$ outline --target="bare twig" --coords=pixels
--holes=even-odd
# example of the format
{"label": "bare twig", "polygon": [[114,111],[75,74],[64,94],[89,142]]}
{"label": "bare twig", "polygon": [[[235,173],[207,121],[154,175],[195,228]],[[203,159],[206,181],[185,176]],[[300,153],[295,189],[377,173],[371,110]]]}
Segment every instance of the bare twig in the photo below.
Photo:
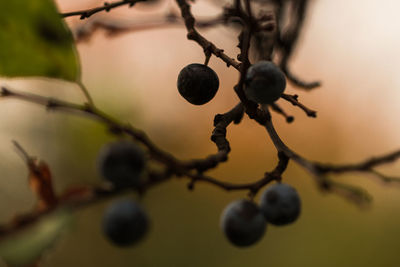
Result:
{"label": "bare twig", "polygon": [[82,92],[86,98],[88,104],[94,106],[94,102],[88,90],[85,85],[84,85],[82,81],[78,81],[77,83]]}
{"label": "bare twig", "polygon": [[357,187],[336,182],[330,179],[326,175],[330,173],[361,172],[368,172],[377,175],[371,168],[395,161],[400,158],[400,150],[379,157],[375,157],[359,163],[357,164],[337,165],[333,165],[310,161],[299,155],[287,146],[283,142],[276,132],[271,120],[267,120],[265,126],[277,150],[283,153],[306,170],[313,176],[314,176],[321,189],[327,190],[338,193],[344,196],[358,204],[365,204],[366,201],[370,201],[371,197],[363,190]]}
{"label": "bare twig", "polygon": [[282,98],[286,100],[292,104],[292,105],[297,106],[303,110],[306,114],[306,115],[310,117],[314,117],[314,119],[317,115],[317,112],[313,110],[310,109],[298,101],[298,95],[296,95],[282,94]]}
{"label": "bare twig", "polygon": [[270,105],[273,111],[277,112],[277,113],[282,115],[286,120],[286,122],[291,123],[294,121],[294,117],[289,115],[276,103],[273,103]]}
{"label": "bare twig", "polygon": [[218,163],[227,161],[228,157],[228,153],[230,152],[230,147],[229,142],[226,138],[227,127],[233,122],[243,115],[243,105],[240,103],[228,112],[223,114],[217,114],[214,119],[214,125],[215,127],[212,133],[211,140],[216,144],[218,151],[217,153],[209,156],[204,159],[200,160],[191,160],[186,166],[191,169],[195,169],[200,172],[216,167]]}
{"label": "bare twig", "polygon": [[222,49],[217,48],[216,46],[201,35],[195,28],[195,19],[192,14],[190,10],[190,5],[184,0],[176,0],[177,3],[181,11],[181,15],[185,22],[185,26],[188,32],[187,34],[187,38],[196,42],[202,47],[204,51],[210,51],[214,55],[222,59],[226,63],[228,67],[231,66],[239,70],[240,66],[240,63],[225,54]]}
{"label": "bare twig", "polygon": [[[281,50],[281,54],[280,67],[287,77],[289,81],[293,83],[298,87],[310,90],[319,86],[320,86],[320,82],[305,82],[296,77],[290,70],[288,65],[303,26],[309,0],[291,0],[284,3],[291,6],[291,16],[286,20],[289,20],[289,24],[288,29],[285,30],[281,29],[281,33],[276,44],[278,49]],[[279,18],[280,22],[279,23],[281,26],[285,24],[283,20],[284,20],[283,13],[281,13]]]}
{"label": "bare twig", "polygon": [[82,10],[71,12],[61,13],[60,15],[63,17],[80,16],[80,19],[83,19],[88,18],[95,14],[99,12],[105,11],[108,12],[113,9],[121,6],[128,5],[131,7],[138,2],[143,2],[147,0],[120,0],[122,1],[110,2],[104,2],[103,6],[101,6],[89,9]]}
{"label": "bare twig", "polygon": [[241,184],[237,184],[226,182],[222,182],[211,177],[201,174],[187,174],[187,176],[191,178],[196,182],[206,182],[212,184],[221,188],[227,191],[245,190],[249,190],[249,194],[252,196],[256,195],[259,190],[264,186],[268,184],[273,181],[279,181],[282,179],[281,175],[286,170],[289,160],[289,159],[286,155],[282,153],[278,153],[279,162],[273,171],[265,173],[263,178],[259,179],[254,182]]}
{"label": "bare twig", "polygon": [[317,81],[309,82],[303,81],[299,78],[294,75],[287,66],[283,66],[281,65],[280,67],[285,74],[288,80],[294,84],[296,86],[303,89],[310,90],[321,86],[321,82]]}
{"label": "bare twig", "polygon": [[13,140],[12,141],[13,145],[15,146],[16,150],[17,151],[20,156],[21,154],[22,159],[28,164],[35,159],[33,158],[35,157],[30,156],[26,151],[17,141]]}
{"label": "bare twig", "polygon": [[372,174],[379,178],[379,179],[385,183],[400,183],[400,177],[389,176],[381,173],[375,170],[371,169],[370,172]]}
{"label": "bare twig", "polygon": [[[163,16],[143,21],[122,22],[122,21],[105,17],[99,17],[88,20],[80,25],[79,25],[73,30],[76,42],[88,41],[94,33],[101,29],[104,30],[109,37],[114,37],[127,32],[133,32],[179,26],[184,26],[184,23],[181,17],[173,13],[169,13]],[[209,28],[225,22],[225,18],[222,15],[212,18],[196,21],[196,27],[201,28]]]}
{"label": "bare twig", "polygon": [[353,171],[362,172],[371,172],[377,175],[377,172],[371,170],[375,167],[380,166],[384,164],[391,163],[395,161],[400,158],[400,149],[391,153],[372,158],[355,164],[332,165],[330,164],[316,163],[319,172],[324,173],[336,173],[355,172]]}

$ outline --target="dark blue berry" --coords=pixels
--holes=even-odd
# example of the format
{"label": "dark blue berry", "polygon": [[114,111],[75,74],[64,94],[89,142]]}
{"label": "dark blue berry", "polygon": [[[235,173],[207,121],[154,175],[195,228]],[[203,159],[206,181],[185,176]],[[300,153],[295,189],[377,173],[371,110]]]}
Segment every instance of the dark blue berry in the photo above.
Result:
{"label": "dark blue berry", "polygon": [[103,231],[106,237],[114,244],[120,246],[128,246],[134,244],[143,238],[148,230],[149,226],[149,222],[148,218],[146,214],[143,210],[136,202],[129,200],[124,200],[113,203],[106,211],[104,215],[102,225]]}
{"label": "dark blue berry", "polygon": [[261,239],[265,232],[266,228],[266,222],[264,217],[258,206],[252,202],[243,199],[233,202],[226,207],[221,217],[221,226],[224,233],[230,242],[236,246],[243,247],[252,245]]}
{"label": "dark blue berry", "polygon": [[118,141],[112,143],[106,144],[100,151],[98,159],[98,167],[101,174],[104,178],[113,184],[117,188],[138,186],[140,182],[140,178],[145,165],[145,155],[142,149],[134,143],[127,141]]}
{"label": "dark blue berry", "polygon": [[263,104],[270,104],[279,99],[284,91],[286,86],[286,82],[284,73],[271,61],[259,61],[251,66],[248,70],[246,76],[246,83],[245,92],[247,97],[251,100],[258,103]]}
{"label": "dark blue berry", "polygon": [[289,185],[285,184],[275,184],[266,189],[262,194],[261,197],[260,207],[267,221],[275,225],[284,225],[289,224],[293,222],[299,217],[301,209],[301,201],[299,196],[297,192],[294,188]]}

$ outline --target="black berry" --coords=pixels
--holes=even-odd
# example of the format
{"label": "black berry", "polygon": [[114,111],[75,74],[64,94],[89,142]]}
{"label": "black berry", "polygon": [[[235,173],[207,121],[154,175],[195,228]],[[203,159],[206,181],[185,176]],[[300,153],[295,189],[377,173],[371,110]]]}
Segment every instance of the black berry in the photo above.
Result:
{"label": "black berry", "polygon": [[219,87],[219,80],[217,74],[209,67],[205,65],[201,64],[194,63],[186,66],[180,72],[178,77],[177,84],[178,90],[182,97],[192,104],[197,105],[202,105],[210,101],[216,94]]}

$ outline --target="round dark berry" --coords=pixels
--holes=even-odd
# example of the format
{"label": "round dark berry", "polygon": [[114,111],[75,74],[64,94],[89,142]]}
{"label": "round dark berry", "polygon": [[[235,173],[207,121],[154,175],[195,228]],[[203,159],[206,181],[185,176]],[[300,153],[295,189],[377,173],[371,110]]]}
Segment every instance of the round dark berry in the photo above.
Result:
{"label": "round dark berry", "polygon": [[299,217],[301,209],[301,201],[299,196],[297,192],[294,188],[287,184],[275,184],[266,189],[262,194],[261,197],[260,207],[267,221],[275,225],[284,225],[289,224],[293,222]]}
{"label": "round dark berry", "polygon": [[104,214],[102,224],[102,228],[105,235],[112,243],[118,246],[126,246],[133,245],[144,237],[148,230],[149,226],[149,221],[147,215],[143,210],[136,202],[129,200],[122,200],[114,203],[108,207]]}
{"label": "round dark berry", "polygon": [[178,76],[177,84],[178,90],[182,97],[192,104],[197,105],[202,105],[210,101],[216,94],[218,90],[219,86],[219,80],[217,74],[209,67],[205,65],[201,64],[194,63],[186,66],[180,72]]}
{"label": "round dark berry", "polygon": [[235,245],[241,247],[249,246],[255,243],[261,239],[265,232],[266,228],[266,222],[264,217],[258,206],[252,202],[243,199],[233,202],[227,206],[222,214],[221,219],[221,226],[224,233],[230,242]]}
{"label": "round dark berry", "polygon": [[145,155],[142,149],[134,143],[123,140],[104,145],[99,154],[98,159],[98,167],[102,176],[116,187],[120,188],[123,187],[131,187],[138,186],[140,182],[140,178],[145,165]]}
{"label": "round dark berry", "polygon": [[245,92],[247,97],[251,100],[258,103],[263,104],[270,104],[279,99],[284,91],[286,86],[286,82],[284,73],[271,61],[259,61],[251,66],[248,70],[246,76],[246,83]]}

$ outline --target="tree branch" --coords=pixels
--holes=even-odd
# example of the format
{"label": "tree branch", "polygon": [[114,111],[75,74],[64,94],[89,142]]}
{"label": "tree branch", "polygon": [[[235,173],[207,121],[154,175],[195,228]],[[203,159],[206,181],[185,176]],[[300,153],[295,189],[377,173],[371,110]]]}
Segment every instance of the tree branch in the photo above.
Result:
{"label": "tree branch", "polygon": [[281,97],[292,104],[292,105],[297,106],[305,112],[307,116],[316,118],[315,117],[317,116],[317,112],[314,110],[312,110],[307,107],[298,101],[298,95],[282,94],[282,96]]}
{"label": "tree branch", "polygon": [[240,66],[240,63],[225,54],[222,49],[217,48],[216,46],[201,35],[195,28],[195,19],[192,14],[190,10],[190,5],[184,0],[176,0],[177,3],[181,11],[182,18],[184,19],[185,25],[188,32],[187,34],[187,38],[196,42],[202,47],[204,51],[208,51],[217,57],[221,58],[228,66],[233,66],[234,68],[239,70]]}
{"label": "tree branch", "polygon": [[[290,21],[289,22],[288,29],[284,31],[281,26],[280,29],[281,33],[276,44],[278,49],[281,50],[281,59],[279,64],[281,69],[285,73],[287,78],[295,85],[301,88],[309,90],[313,89],[320,86],[320,82],[306,82],[301,80],[294,75],[290,70],[289,66],[289,62],[294,50],[295,46],[296,45],[302,29],[306,15],[307,7],[310,1],[306,0],[291,0],[284,3],[291,6],[291,17],[286,19]],[[284,21],[283,13],[281,13],[279,18],[279,22],[280,26],[285,25]]]}
{"label": "tree branch", "polygon": [[113,9],[121,6],[128,5],[131,7],[137,3],[138,2],[143,2],[148,0],[120,0],[122,1],[110,2],[104,2],[103,6],[77,11],[62,13],[60,15],[65,18],[67,17],[76,16],[80,16],[80,19],[86,19],[99,12],[105,11],[108,12]]}
{"label": "tree branch", "polygon": [[294,117],[289,115],[276,103],[273,103],[270,105],[272,110],[279,114],[280,114],[285,118],[287,123],[292,123],[294,121]]}
{"label": "tree branch", "polygon": [[[107,36],[114,37],[127,32],[134,32],[178,26],[184,26],[184,22],[182,18],[173,13],[167,13],[166,15],[149,19],[145,21],[135,21],[122,23],[120,20],[110,19],[106,17],[99,17],[88,20],[77,27],[73,31],[76,42],[88,41],[94,33],[101,29],[105,30]],[[208,28],[225,23],[225,18],[221,15],[213,18],[203,19],[196,22],[196,28]]]}
{"label": "tree branch", "polygon": [[224,162],[228,160],[228,155],[231,149],[230,148],[229,142],[226,138],[227,128],[230,124],[242,116],[243,112],[243,106],[240,102],[232,109],[226,113],[222,114],[217,114],[214,119],[214,129],[211,136],[211,140],[216,144],[218,151],[217,153],[209,156],[204,159],[200,160],[192,160],[184,165],[190,169],[195,169],[199,172],[203,172],[212,168],[216,167],[219,163]]}

